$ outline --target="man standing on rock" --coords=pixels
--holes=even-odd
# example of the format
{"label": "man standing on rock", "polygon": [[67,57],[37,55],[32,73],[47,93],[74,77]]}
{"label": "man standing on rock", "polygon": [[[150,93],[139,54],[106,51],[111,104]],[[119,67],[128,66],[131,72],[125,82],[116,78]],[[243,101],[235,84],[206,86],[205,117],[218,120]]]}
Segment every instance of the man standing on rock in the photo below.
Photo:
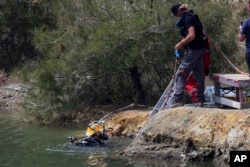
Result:
{"label": "man standing on rock", "polygon": [[179,29],[183,39],[175,45],[175,50],[177,51],[182,48],[186,49],[185,50],[185,54],[182,58],[181,63],[176,75],[176,84],[173,97],[173,103],[171,107],[175,107],[182,106],[183,104],[184,91],[186,84],[187,79],[192,71],[194,77],[198,84],[197,95],[198,103],[195,105],[203,108],[204,96],[205,79],[203,71],[204,66],[203,57],[205,49],[204,48],[204,37],[205,37],[202,24],[199,19],[197,15],[193,13],[193,11],[188,9],[188,5],[186,4],[174,3],[171,7],[171,11],[175,17],[180,17],[176,24]]}

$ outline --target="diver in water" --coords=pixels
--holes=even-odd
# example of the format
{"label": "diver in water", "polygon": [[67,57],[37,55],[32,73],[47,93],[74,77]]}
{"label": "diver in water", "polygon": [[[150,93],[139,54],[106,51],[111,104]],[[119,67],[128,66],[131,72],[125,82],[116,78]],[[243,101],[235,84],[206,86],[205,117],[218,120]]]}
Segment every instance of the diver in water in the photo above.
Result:
{"label": "diver in water", "polygon": [[105,129],[104,122],[105,121],[95,121],[91,123],[88,126],[86,133],[84,135],[86,136],[82,139],[78,140],[74,137],[72,136],[68,137],[70,144],[74,145],[87,146],[93,146],[104,145],[104,140],[108,140],[108,136]]}

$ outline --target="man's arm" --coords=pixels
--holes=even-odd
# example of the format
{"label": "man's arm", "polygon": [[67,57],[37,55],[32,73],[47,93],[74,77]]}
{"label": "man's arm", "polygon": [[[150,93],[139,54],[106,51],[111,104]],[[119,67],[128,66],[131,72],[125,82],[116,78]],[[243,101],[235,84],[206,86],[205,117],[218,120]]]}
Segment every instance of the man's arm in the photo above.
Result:
{"label": "man's arm", "polygon": [[192,26],[188,28],[188,35],[175,45],[175,49],[180,49],[184,46],[189,43],[193,40],[195,39],[195,28],[196,27]]}
{"label": "man's arm", "polygon": [[246,39],[246,36],[243,34],[239,33],[238,35],[238,39],[241,43],[242,42]]}

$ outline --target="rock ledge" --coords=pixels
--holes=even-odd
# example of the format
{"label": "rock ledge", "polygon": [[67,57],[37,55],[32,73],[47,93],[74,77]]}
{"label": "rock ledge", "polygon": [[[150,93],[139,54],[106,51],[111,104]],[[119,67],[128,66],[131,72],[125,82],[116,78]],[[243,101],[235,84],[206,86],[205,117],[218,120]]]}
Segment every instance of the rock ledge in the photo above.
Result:
{"label": "rock ledge", "polygon": [[[128,111],[115,115],[112,119],[108,121],[108,126],[118,127],[120,128],[114,128],[115,134],[132,136],[131,133],[134,132],[139,131],[135,138],[133,142],[121,153],[122,156],[132,158],[163,159],[161,160],[167,159],[187,161],[202,161],[211,160],[222,165],[228,165],[230,156],[229,155],[230,150],[250,150],[250,111],[246,109],[242,110],[210,108],[204,108],[185,106],[159,112],[146,121],[150,112],[142,112]],[[131,115],[136,115],[132,119]],[[140,131],[140,127],[144,127]]]}

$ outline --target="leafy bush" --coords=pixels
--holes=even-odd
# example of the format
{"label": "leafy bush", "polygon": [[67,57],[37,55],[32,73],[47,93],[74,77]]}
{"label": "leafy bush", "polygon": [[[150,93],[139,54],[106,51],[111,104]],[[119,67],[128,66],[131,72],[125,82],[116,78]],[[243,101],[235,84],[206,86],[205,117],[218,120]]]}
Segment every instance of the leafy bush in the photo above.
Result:
{"label": "leafy bush", "polygon": [[[114,104],[141,103],[150,105],[154,105],[169,82],[173,74],[175,65],[175,58],[173,55],[174,44],[181,38],[175,26],[176,18],[173,18],[169,9],[173,1],[151,1],[89,0],[80,2],[75,0],[56,0],[52,2],[48,1],[41,2],[42,7],[49,4],[52,20],[48,23],[53,23],[53,28],[47,25],[45,17],[35,15],[43,23],[34,27],[32,45],[35,49],[36,62],[26,64],[23,68],[23,77],[28,81],[33,80],[31,92],[27,101],[42,107],[29,110],[33,114],[40,119],[50,119],[56,117],[64,117],[67,113],[91,104]],[[222,5],[213,1],[190,1],[189,4],[200,17],[209,36],[228,56],[238,64],[242,64],[245,59],[236,59],[234,53],[237,53],[237,44],[235,38],[235,26],[237,25],[233,13],[234,9],[225,0]],[[224,72],[232,70],[224,61],[212,43],[211,45],[213,72]],[[39,11],[43,14],[42,10]]]}

